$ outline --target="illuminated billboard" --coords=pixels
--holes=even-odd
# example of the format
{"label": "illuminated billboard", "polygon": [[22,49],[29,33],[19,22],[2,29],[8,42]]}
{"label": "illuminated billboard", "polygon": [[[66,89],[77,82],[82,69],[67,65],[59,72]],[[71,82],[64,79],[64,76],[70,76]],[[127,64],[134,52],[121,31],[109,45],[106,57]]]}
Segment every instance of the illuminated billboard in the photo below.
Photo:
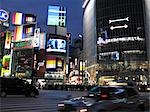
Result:
{"label": "illuminated billboard", "polygon": [[4,76],[6,76],[6,77],[10,75],[10,55],[4,55],[2,61],[2,67],[1,74],[2,78]]}
{"label": "illuminated billboard", "polygon": [[23,27],[23,39],[26,38],[33,36],[34,36],[34,33],[35,25],[33,24],[29,25],[27,25]]}
{"label": "illuminated billboard", "polygon": [[32,23],[35,23],[36,21],[36,16],[32,14],[25,14],[24,17],[25,15],[24,20],[24,22],[25,24],[30,23],[28,24]]}
{"label": "illuminated billboard", "polygon": [[21,25],[23,22],[23,13],[18,12],[14,12],[12,18],[12,24],[15,25]]}
{"label": "illuminated billboard", "polygon": [[56,59],[50,59],[46,61],[46,68],[48,69],[52,69],[50,68],[55,69],[56,67]]}
{"label": "illuminated billboard", "polygon": [[36,16],[32,14],[26,14],[19,12],[14,12],[12,16],[12,24],[14,25],[16,25],[29,24],[27,23],[32,24],[36,24]]}
{"label": "illuminated billboard", "polygon": [[[8,11],[1,9],[0,10],[0,25],[4,26],[5,27],[9,27],[9,23],[10,15]],[[0,30],[1,30],[1,29],[0,28]]]}
{"label": "illuminated billboard", "polygon": [[6,31],[5,46],[5,49],[10,49],[11,43],[12,36],[11,38],[12,35],[12,32],[8,31]]}
{"label": "illuminated billboard", "polygon": [[14,34],[13,41],[16,42],[21,41],[23,36],[23,26],[16,26],[14,30]]}
{"label": "illuminated billboard", "polygon": [[51,55],[47,55],[46,58],[46,67],[47,71],[57,71],[59,68],[59,70],[63,70],[64,62],[64,60],[58,57],[52,56]]}
{"label": "illuminated billboard", "polygon": [[33,25],[20,26],[16,26],[14,30],[14,36],[13,41],[16,42],[21,41],[26,38],[32,37],[34,34],[35,25],[31,24]]}
{"label": "illuminated billboard", "polygon": [[48,6],[48,12],[47,25],[60,26],[65,27],[66,25],[66,8],[65,7],[57,6]]}
{"label": "illuminated billboard", "polygon": [[66,40],[62,39],[58,39],[50,38],[47,40],[46,51],[49,52],[59,52],[66,53]]}

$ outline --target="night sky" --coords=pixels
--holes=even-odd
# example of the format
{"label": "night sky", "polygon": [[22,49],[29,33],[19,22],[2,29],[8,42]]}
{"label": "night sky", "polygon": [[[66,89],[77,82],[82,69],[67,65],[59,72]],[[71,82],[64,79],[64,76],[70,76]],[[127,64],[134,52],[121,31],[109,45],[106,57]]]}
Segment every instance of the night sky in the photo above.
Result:
{"label": "night sky", "polygon": [[[0,8],[4,9],[11,12],[15,12],[17,11],[29,14],[35,14],[37,17],[38,27],[40,27],[42,31],[44,31],[48,28],[46,24],[47,22],[47,14],[48,6],[51,5],[58,5],[63,6],[67,8],[67,31],[72,33],[73,38],[78,36],[78,34],[82,34],[82,16],[83,12],[82,8],[83,0],[0,0]],[[12,30],[12,27],[11,28]]]}

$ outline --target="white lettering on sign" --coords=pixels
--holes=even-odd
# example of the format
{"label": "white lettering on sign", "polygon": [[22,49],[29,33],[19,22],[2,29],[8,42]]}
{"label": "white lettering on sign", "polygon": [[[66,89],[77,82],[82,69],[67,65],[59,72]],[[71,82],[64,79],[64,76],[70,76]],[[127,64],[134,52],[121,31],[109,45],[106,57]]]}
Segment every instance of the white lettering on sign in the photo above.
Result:
{"label": "white lettering on sign", "polygon": [[134,41],[144,41],[144,38],[141,38],[138,36],[134,37],[125,37],[119,38],[107,39],[104,41],[100,36],[98,39],[97,44],[101,45],[102,44],[106,44],[116,42],[121,42]]}

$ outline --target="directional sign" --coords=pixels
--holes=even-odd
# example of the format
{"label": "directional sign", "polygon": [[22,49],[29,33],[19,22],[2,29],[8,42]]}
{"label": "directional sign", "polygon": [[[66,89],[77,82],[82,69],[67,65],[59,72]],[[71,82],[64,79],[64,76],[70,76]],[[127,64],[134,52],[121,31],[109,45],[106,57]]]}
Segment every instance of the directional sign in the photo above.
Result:
{"label": "directional sign", "polygon": [[9,19],[9,15],[8,12],[2,9],[0,9],[0,21],[3,21],[4,22],[8,20]]}
{"label": "directional sign", "polygon": [[110,29],[112,30],[122,28],[127,28],[129,26],[125,24],[124,26],[111,26]]}
{"label": "directional sign", "polygon": [[129,17],[121,19],[109,20],[109,24],[114,22],[125,21],[129,21]]}

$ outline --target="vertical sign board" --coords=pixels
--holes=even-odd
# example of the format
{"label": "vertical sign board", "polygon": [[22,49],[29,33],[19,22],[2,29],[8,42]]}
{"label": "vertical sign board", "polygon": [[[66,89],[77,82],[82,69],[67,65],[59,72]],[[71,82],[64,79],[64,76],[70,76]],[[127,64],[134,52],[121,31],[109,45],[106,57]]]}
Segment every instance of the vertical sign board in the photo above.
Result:
{"label": "vertical sign board", "polygon": [[22,41],[23,33],[23,26],[15,26],[14,33],[13,41],[16,42]]}
{"label": "vertical sign board", "polygon": [[[4,26],[5,27],[9,27],[9,12],[6,11],[2,9],[0,9],[0,25]],[[0,28],[0,30],[1,30],[1,29]]]}
{"label": "vertical sign board", "polygon": [[11,40],[12,36],[11,38],[12,34],[10,31],[6,31],[6,35],[5,44],[5,49],[10,49],[11,44]]}
{"label": "vertical sign board", "polygon": [[34,31],[34,36],[33,47],[39,47],[39,46],[40,42],[39,44],[40,32],[40,28],[36,28]]}
{"label": "vertical sign board", "polygon": [[45,49],[45,43],[46,37],[46,33],[41,33],[40,36],[39,47],[39,51],[41,49]]}

